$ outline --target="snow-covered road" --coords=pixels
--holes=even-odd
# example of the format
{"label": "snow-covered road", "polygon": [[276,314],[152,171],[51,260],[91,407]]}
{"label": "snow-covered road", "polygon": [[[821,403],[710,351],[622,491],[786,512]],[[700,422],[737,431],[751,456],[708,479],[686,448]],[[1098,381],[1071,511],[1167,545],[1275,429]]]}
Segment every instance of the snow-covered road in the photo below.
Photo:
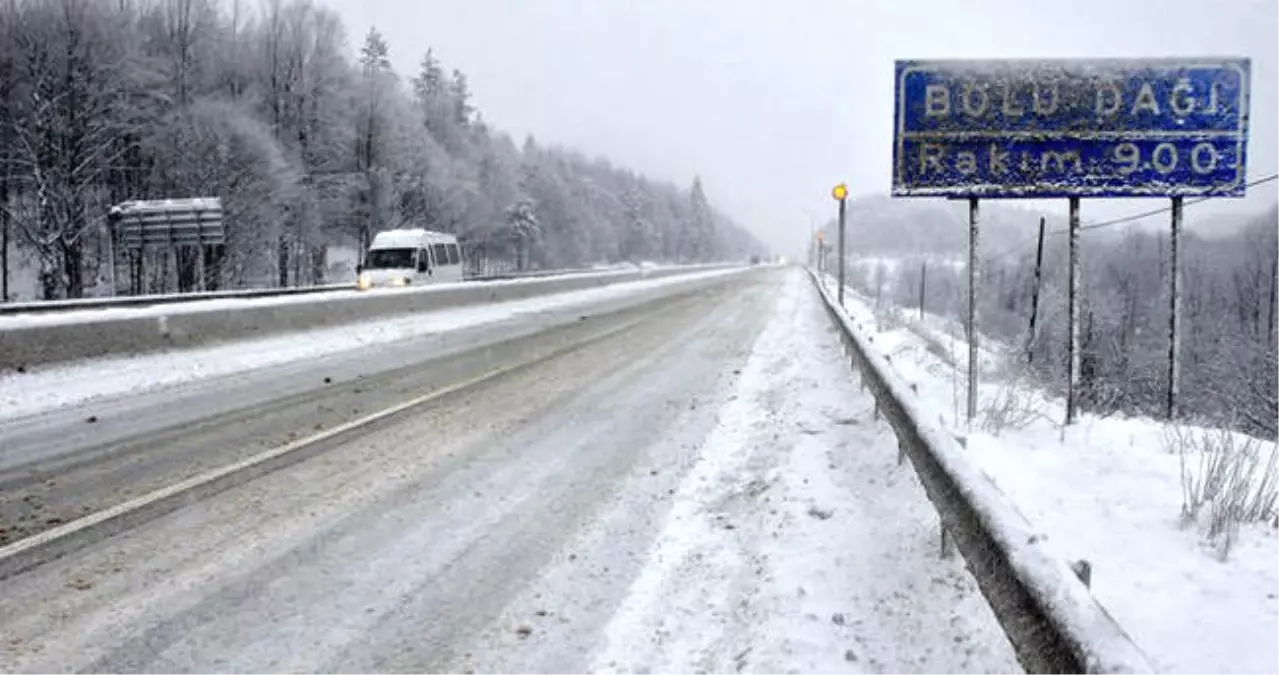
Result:
{"label": "snow-covered road", "polygon": [[[480,341],[511,334],[528,334],[573,319],[583,307],[594,312],[628,306],[706,281],[741,273],[742,268],[701,271],[515,300],[461,306],[385,318],[375,321],[237,340],[220,344],[158,353],[93,359],[84,362],[46,366],[27,373],[0,372],[0,420],[31,416],[95,400],[185,385],[224,376],[256,372],[302,362],[308,363],[357,350],[440,337],[440,341],[465,333]],[[314,296],[287,296],[246,300],[223,300],[109,310],[112,317],[145,316],[161,317],[180,312],[197,312],[291,304],[321,304],[351,297],[355,291]],[[7,327],[93,320],[103,315],[103,309],[0,318],[0,334]],[[445,285],[412,289],[373,289],[363,295],[428,294],[445,289]],[[495,282],[503,285],[535,283],[536,279]]]}
{"label": "snow-covered road", "polygon": [[933,672],[1012,671],[1018,668],[991,613],[959,562],[938,559],[937,520],[909,466],[898,467],[896,440],[887,424],[874,420],[872,399],[857,388],[830,322],[806,279],[794,275],[720,414],[718,424],[702,444],[640,574],[605,631],[606,646],[595,658],[596,669],[625,672]]}
{"label": "snow-covered road", "polygon": [[1017,670],[1011,650],[959,560],[938,558],[936,518],[908,466],[896,466],[896,442],[887,426],[872,419],[871,400],[854,385],[819,299],[800,270],[765,270],[655,306],[631,325],[333,443],[328,451],[221,493],[0,583],[0,671],[619,671],[864,672]]}

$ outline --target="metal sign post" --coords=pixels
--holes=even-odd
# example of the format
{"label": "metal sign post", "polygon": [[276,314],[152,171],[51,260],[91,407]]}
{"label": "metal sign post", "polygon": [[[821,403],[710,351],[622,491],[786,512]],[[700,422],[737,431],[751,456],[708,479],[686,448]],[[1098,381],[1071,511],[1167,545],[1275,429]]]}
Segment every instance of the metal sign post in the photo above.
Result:
{"label": "metal sign post", "polygon": [[[1079,198],[1084,197],[1185,196],[1242,197],[1246,190],[1246,155],[1251,61],[1246,58],[1208,58],[1178,59],[900,61],[896,63],[892,194],[896,196],[945,196],[959,199],[1070,197],[1070,364],[1066,422],[1074,422],[1080,374],[1079,331]],[[1171,323],[1169,410],[1175,406],[1177,325]],[[971,230],[970,267],[976,268],[975,232]],[[970,354],[975,352],[976,324],[971,329]],[[970,204],[970,221],[976,223],[976,201]]]}
{"label": "metal sign post", "polygon": [[1068,371],[1067,402],[1065,423],[1069,425],[1075,421],[1078,398],[1078,386],[1081,367],[1080,338],[1080,295],[1079,291],[1080,265],[1078,250],[1080,227],[1080,201],[1078,197],[1069,197],[1069,221],[1068,322]]}
{"label": "metal sign post", "polygon": [[1179,270],[1179,242],[1182,226],[1183,200],[1182,196],[1174,196],[1171,201],[1170,272],[1169,286],[1170,300],[1168,373],[1167,409],[1166,413],[1169,420],[1175,419],[1177,412],[1177,398],[1179,394],[1180,303]]}
{"label": "metal sign post", "polygon": [[116,254],[115,235],[108,222],[105,239],[107,244],[109,265],[108,270],[108,282],[110,286],[110,296],[114,297],[118,294],[116,271]]}
{"label": "metal sign post", "polygon": [[832,188],[832,196],[838,203],[838,282],[837,299],[839,306],[844,307],[844,288],[846,280],[845,215],[845,204],[848,193],[847,186],[842,182]]}
{"label": "metal sign post", "polygon": [[967,408],[966,407],[967,420],[970,426],[976,416],[978,373],[977,289],[979,276],[978,267],[978,236],[979,202],[975,196],[969,199],[969,246],[968,269],[968,315],[967,319],[968,345]]}

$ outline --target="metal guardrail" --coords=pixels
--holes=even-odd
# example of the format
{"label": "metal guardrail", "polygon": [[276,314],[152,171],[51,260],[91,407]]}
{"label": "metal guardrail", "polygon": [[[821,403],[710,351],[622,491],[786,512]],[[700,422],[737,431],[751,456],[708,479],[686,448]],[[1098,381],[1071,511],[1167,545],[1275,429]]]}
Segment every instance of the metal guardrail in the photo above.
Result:
{"label": "metal guardrail", "polygon": [[[354,282],[342,284],[329,284],[305,287],[249,289],[171,294],[41,301],[0,304],[0,316],[19,314],[43,314],[67,311],[135,307],[224,299],[246,299],[313,294],[355,289]],[[613,270],[569,269],[565,270],[542,270],[530,272],[509,272],[467,277],[462,281],[471,282],[487,282],[513,279],[609,272]]]}
{"label": "metal guardrail", "polygon": [[246,289],[172,294],[40,301],[0,304],[0,315],[53,313],[67,311],[147,306],[224,299],[246,299],[323,293],[341,290],[354,289],[354,284],[335,284],[305,287],[264,289]]}
{"label": "metal guardrail", "polygon": [[26,369],[77,360],[153,353],[245,339],[379,321],[402,316],[466,306],[496,303],[605,287],[616,284],[733,269],[741,266],[723,263],[577,274],[541,274],[541,278],[498,279],[485,283],[422,284],[384,293],[362,293],[354,289],[314,294],[284,302],[268,300],[193,302],[126,309],[0,316],[0,371]]}
{"label": "metal guardrail", "polygon": [[809,272],[865,386],[873,393],[878,410],[894,429],[901,451],[910,459],[928,497],[938,512],[944,534],[952,538],[1007,636],[1024,670],[1034,673],[1153,673],[1148,658],[1093,596],[1068,563],[1046,550],[1046,536],[1036,531],[1005,495],[965,456],[958,442],[917,404],[910,390],[893,375],[888,360],[872,351],[820,279],[811,269]]}

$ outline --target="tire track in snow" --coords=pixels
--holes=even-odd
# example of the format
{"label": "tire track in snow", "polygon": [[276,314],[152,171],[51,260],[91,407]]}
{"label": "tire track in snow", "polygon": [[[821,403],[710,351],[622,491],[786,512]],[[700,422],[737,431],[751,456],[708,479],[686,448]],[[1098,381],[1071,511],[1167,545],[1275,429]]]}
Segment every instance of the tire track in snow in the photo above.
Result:
{"label": "tire track in snow", "polygon": [[605,643],[593,660],[596,672],[750,672],[1015,671],[1019,669],[1004,636],[960,561],[937,558],[937,520],[909,466],[896,467],[896,440],[886,425],[872,421],[873,401],[858,390],[824,312],[801,274],[793,274],[776,313],[755,345],[732,400],[721,410],[718,425],[701,446],[699,460],[681,485],[665,524],[625,602],[605,628]]}

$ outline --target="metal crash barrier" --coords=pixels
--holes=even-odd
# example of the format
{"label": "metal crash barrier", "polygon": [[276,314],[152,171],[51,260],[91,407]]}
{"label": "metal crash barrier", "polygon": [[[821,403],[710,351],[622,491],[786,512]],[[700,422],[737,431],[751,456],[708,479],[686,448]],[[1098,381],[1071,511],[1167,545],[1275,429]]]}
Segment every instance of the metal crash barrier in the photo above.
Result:
{"label": "metal crash barrier", "polygon": [[[354,282],[281,288],[255,288],[164,294],[145,294],[121,296],[7,303],[0,303],[0,315],[42,314],[91,309],[109,309],[121,307],[141,307],[157,305],[187,303],[207,300],[263,298],[355,291]],[[519,272],[504,272],[464,277],[463,282],[484,282],[528,278],[540,278],[556,276],[615,273],[615,270],[565,269]]]}
{"label": "metal crash barrier", "polygon": [[681,276],[698,272],[749,268],[730,264],[707,264],[654,269],[497,280],[481,283],[452,283],[401,289],[387,293],[319,292],[293,299],[273,297],[231,298],[93,312],[75,317],[61,312],[46,315],[0,317],[0,372],[101,357],[135,355],[345,325],[353,325],[417,313],[530,298],[630,282]]}
{"label": "metal crash barrier", "polygon": [[815,273],[808,271],[851,358],[851,364],[875,398],[877,409],[894,429],[901,451],[909,458],[926,493],[938,513],[944,535],[953,540],[1007,636],[1024,670],[1035,673],[1153,673],[1148,658],[1096,599],[1067,562],[1046,550],[1046,536],[1035,529],[1010,501],[964,454],[960,444],[916,403],[911,391],[894,376],[886,359],[872,351]]}

